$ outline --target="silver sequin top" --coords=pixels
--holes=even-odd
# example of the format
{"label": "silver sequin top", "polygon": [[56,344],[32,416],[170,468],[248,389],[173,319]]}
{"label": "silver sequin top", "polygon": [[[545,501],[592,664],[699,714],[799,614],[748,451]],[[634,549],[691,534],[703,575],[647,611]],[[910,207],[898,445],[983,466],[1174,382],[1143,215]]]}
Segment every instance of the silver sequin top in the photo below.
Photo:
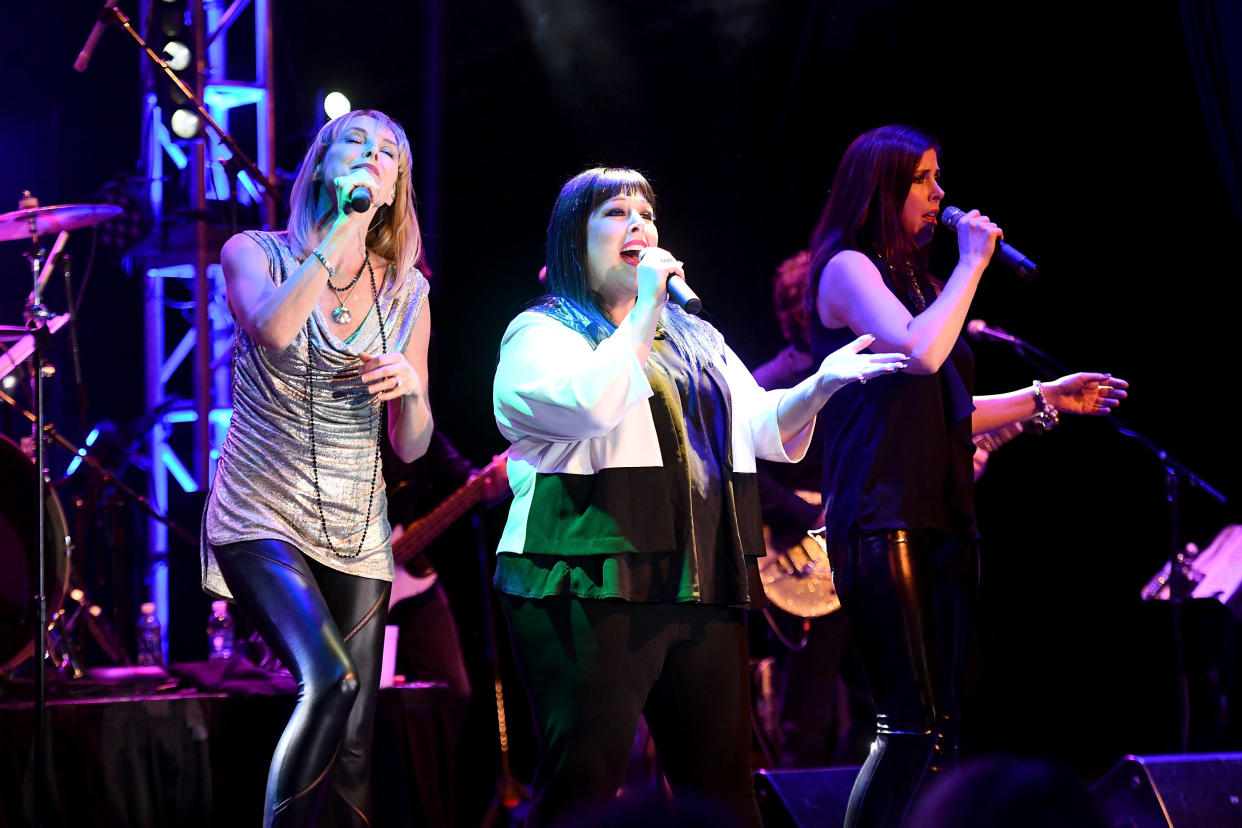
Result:
{"label": "silver sequin top", "polygon": [[[362,353],[379,354],[383,349],[374,305],[355,331],[327,320],[317,304],[310,318],[315,459],[323,514],[335,553],[325,539],[315,494],[307,388],[308,352],[306,327],[283,349],[269,350],[257,345],[239,324],[235,326],[233,353],[233,413],[205,510],[201,545],[202,585],[208,594],[232,598],[210,547],[263,538],[287,541],[323,565],[354,575],[392,581],[393,563],[382,469],[378,469],[369,516],[365,514],[371,491],[381,404],[374,402],[359,379]],[[400,352],[407,346],[429,290],[428,281],[415,269],[400,286],[386,279],[379,296],[389,352]],[[279,285],[299,263],[289,249],[286,233],[247,232],[267,252],[272,280]],[[359,289],[371,290],[365,272]],[[365,527],[365,547],[357,550]]]}

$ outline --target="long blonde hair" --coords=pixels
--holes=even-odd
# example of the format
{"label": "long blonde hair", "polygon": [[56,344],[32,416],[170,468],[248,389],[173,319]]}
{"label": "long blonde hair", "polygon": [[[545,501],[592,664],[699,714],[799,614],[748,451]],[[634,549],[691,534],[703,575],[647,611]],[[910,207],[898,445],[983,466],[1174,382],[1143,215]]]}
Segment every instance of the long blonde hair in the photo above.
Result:
{"label": "long blonde hair", "polygon": [[411,149],[405,130],[398,122],[378,110],[354,110],[325,124],[307,150],[291,191],[288,230],[291,250],[304,259],[323,238],[336,209],[334,204],[325,209],[321,203],[324,183],[317,172],[328,149],[349,127],[353,120],[370,116],[380,125],[391,130],[398,145],[398,172],[393,203],[378,208],[366,236],[367,248],[388,262],[394,271],[393,280],[398,285],[422,258],[421,233],[416,213],[411,171]]}

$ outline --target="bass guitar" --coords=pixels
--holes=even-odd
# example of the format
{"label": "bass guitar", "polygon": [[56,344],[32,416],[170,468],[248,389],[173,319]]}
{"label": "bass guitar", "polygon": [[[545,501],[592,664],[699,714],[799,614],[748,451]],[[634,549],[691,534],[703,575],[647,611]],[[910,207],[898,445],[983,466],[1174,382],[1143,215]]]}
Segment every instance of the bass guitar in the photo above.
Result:
{"label": "bass guitar", "polygon": [[[771,529],[764,526],[766,555],[759,560],[758,566],[765,593],[771,603],[787,613],[804,618],[811,618],[826,615],[838,609],[840,604],[831,575],[831,568],[826,552],[826,540],[823,528],[807,532],[798,543],[786,549],[778,549],[773,546]],[[976,446],[990,453],[1024,432],[1024,424],[1019,422],[974,436],[973,441]],[[818,492],[796,491],[797,495],[812,505],[819,506],[823,503]],[[976,479],[982,469],[976,468]]]}
{"label": "bass guitar", "polygon": [[401,567],[413,562],[411,569],[420,574],[432,574],[432,567],[421,554],[425,548],[456,521],[485,499],[495,477],[507,459],[507,451],[497,456],[485,467],[429,512],[408,525],[401,537],[393,543],[394,565]]}

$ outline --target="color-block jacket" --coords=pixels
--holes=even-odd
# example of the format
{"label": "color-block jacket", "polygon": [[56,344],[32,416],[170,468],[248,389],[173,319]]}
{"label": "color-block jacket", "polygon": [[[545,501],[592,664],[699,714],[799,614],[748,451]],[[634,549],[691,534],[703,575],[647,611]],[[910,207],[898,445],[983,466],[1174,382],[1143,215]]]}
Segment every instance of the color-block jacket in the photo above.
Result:
{"label": "color-block jacket", "polygon": [[[493,391],[494,414],[500,431],[510,442],[507,471],[514,498],[497,552],[574,556],[669,550],[676,544],[667,479],[663,471],[659,438],[650,406],[653,390],[635,353],[637,343],[616,332],[595,346],[580,332],[546,313],[526,310],[515,318],[503,336]],[[784,390],[763,391],[734,352],[722,344],[723,353],[710,371],[730,402],[731,452],[729,464],[739,499],[740,531],[749,554],[762,555],[763,547],[755,458],[795,463],[807,452],[814,421],[783,445],[775,413]]]}

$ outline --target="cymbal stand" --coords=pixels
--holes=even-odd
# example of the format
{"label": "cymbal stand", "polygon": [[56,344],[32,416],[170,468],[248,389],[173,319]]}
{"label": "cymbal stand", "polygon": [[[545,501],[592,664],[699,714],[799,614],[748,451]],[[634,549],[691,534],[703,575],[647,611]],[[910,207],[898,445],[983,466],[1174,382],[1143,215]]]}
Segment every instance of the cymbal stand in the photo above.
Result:
{"label": "cymbal stand", "polygon": [[46,542],[47,518],[45,497],[44,404],[44,351],[49,333],[47,323],[50,314],[42,303],[40,278],[45,252],[39,245],[39,237],[32,226],[32,245],[26,255],[32,270],[32,289],[24,309],[24,318],[34,341],[30,375],[34,413],[33,436],[35,459],[35,489],[37,542],[36,547],[37,566],[36,586],[32,601],[35,659],[35,720],[33,752],[34,768],[34,825],[42,827],[47,804],[48,782],[46,772],[48,725],[46,703],[46,680],[44,666],[47,650]]}

